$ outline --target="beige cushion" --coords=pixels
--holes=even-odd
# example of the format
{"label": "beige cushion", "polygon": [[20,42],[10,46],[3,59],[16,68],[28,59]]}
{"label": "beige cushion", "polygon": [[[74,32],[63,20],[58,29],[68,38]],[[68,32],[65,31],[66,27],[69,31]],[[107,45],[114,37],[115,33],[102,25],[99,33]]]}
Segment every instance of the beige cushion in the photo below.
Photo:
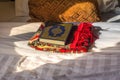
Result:
{"label": "beige cushion", "polygon": [[29,21],[42,21],[47,22],[45,21],[60,22],[74,22],[72,21],[77,22],[75,21],[84,22],[95,22],[100,20],[98,16],[97,4],[96,0],[29,0],[29,12],[31,18],[33,18]]}

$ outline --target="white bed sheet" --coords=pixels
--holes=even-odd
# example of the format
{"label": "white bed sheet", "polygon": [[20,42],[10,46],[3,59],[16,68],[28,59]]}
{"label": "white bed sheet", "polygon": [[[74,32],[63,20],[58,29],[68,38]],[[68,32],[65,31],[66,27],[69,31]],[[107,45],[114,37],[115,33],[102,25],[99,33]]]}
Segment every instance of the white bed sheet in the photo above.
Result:
{"label": "white bed sheet", "polygon": [[64,80],[99,80],[115,80],[120,79],[120,67],[119,63],[120,59],[120,45],[117,43],[120,43],[120,23],[102,23],[104,22],[98,23],[94,23],[93,25],[102,27],[104,29],[108,29],[108,31],[101,31],[102,35],[101,33],[100,39],[97,40],[96,43],[97,48],[93,50],[97,50],[94,52],[90,52],[82,54],[66,54],[68,55],[48,52],[38,51],[31,48],[27,45],[28,41],[28,40],[36,31],[41,23],[33,23],[11,22],[7,22],[9,23],[3,22],[5,23],[0,23],[0,54],[19,55],[20,55],[26,58],[21,59],[17,66],[16,71],[15,71],[10,74],[5,74],[7,75],[6,79],[9,80],[12,78],[12,80],[16,80],[16,78],[21,78],[25,80],[29,80],[33,79],[38,80]]}
{"label": "white bed sheet", "polygon": [[101,34],[99,39],[95,41],[96,50],[94,51],[103,51],[101,52],[105,51],[112,52],[110,51],[115,52],[120,52],[119,48],[120,50],[120,35],[119,37],[120,33],[120,23],[108,23],[104,22],[106,23],[100,22],[102,23],[94,23],[94,26],[99,26],[103,29],[105,30],[101,31]]}

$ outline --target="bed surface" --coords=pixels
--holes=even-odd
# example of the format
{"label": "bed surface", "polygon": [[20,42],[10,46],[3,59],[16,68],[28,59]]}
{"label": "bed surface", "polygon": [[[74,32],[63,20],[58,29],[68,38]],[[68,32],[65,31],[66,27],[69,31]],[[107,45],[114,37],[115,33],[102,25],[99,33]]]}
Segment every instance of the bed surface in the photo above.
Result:
{"label": "bed surface", "polygon": [[[18,79],[27,80],[43,80],[41,79],[48,80],[96,80],[119,80],[120,78],[120,35],[120,23],[109,23],[103,22],[93,23],[93,25],[102,27],[104,29],[108,29],[108,31],[101,31],[101,34],[100,39],[97,40],[95,46],[96,44],[96,48],[94,48],[94,52],[90,52],[81,54],[67,54],[67,55],[55,53],[38,51],[31,48],[27,45],[28,41],[28,40],[34,33],[38,28],[41,23],[32,23],[14,22],[1,22],[0,25],[0,54],[13,55],[5,58],[9,58],[4,61],[5,63],[6,61],[6,66],[10,66],[10,65],[13,61],[15,65],[16,63],[15,69],[11,70],[7,69],[10,67],[3,68],[7,70],[0,73],[3,74],[4,72],[4,75],[0,75],[1,77],[0,76],[1,79],[12,80],[20,80]],[[0,56],[1,61],[5,60],[4,56]],[[19,56],[17,55],[22,56],[21,59],[18,58],[14,56]],[[0,68],[1,70],[4,66]]]}

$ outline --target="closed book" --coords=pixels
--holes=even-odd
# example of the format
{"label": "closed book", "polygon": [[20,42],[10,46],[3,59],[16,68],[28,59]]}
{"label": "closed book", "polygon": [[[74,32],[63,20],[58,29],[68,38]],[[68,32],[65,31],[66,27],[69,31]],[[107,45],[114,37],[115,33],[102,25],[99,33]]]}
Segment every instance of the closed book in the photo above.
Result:
{"label": "closed book", "polygon": [[40,39],[38,39],[42,42],[54,44],[61,45],[66,45],[68,37],[72,29],[72,25],[73,27],[72,23],[60,23],[62,24],[58,24],[50,26],[45,27],[40,36]]}

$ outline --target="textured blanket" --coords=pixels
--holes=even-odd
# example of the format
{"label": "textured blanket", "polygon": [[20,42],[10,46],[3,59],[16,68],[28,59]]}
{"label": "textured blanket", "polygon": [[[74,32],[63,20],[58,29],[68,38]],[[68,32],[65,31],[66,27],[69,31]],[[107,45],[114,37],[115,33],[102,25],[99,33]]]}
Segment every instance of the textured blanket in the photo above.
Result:
{"label": "textured blanket", "polygon": [[0,65],[1,67],[0,68],[1,72],[0,76],[0,80],[119,80],[120,78],[120,58],[120,54],[118,53],[113,54],[107,53],[109,54],[103,53],[94,53],[96,54],[78,55],[55,55],[43,55],[35,57],[27,57],[21,58],[21,59],[13,69],[13,67],[16,63],[17,60],[15,60],[16,58],[12,56],[0,56],[0,64],[1,62],[1,61],[5,61],[1,63],[5,64],[4,65]]}

